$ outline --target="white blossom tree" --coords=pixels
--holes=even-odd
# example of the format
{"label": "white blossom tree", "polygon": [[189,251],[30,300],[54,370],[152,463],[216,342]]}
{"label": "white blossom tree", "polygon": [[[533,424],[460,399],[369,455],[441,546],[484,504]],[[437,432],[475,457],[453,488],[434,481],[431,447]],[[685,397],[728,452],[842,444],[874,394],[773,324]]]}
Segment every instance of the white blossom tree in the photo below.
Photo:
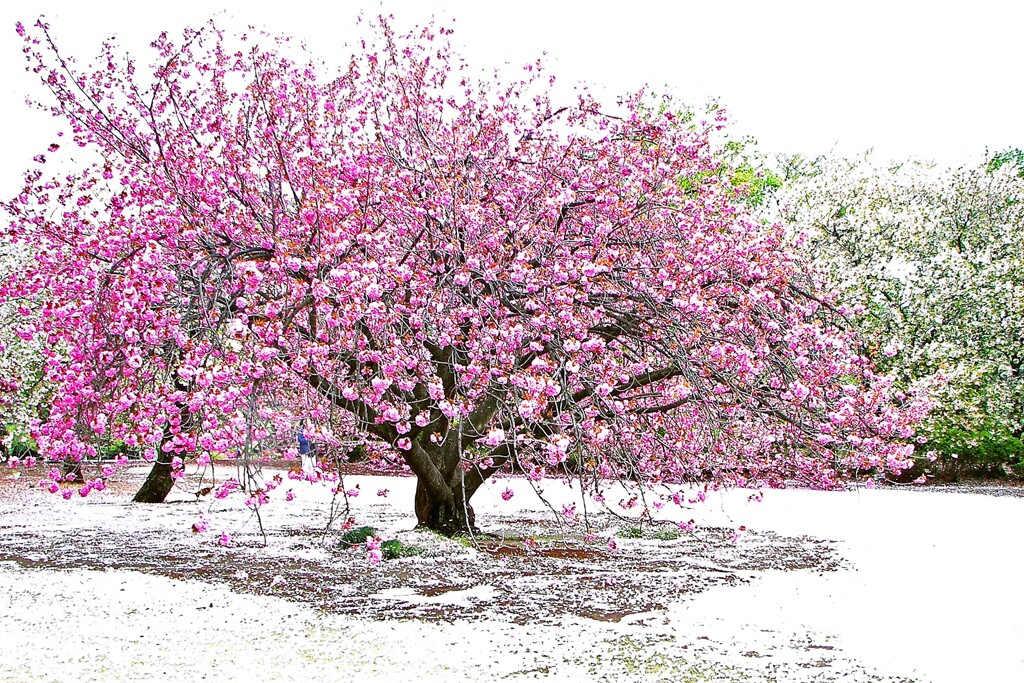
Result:
{"label": "white blossom tree", "polygon": [[1019,440],[1024,432],[1024,251],[1024,180],[1018,164],[1020,153],[997,154],[991,161],[944,171],[923,163],[884,164],[870,154],[851,159],[788,160],[787,181],[772,206],[811,259],[827,286],[839,292],[841,300],[855,308],[855,320],[868,339],[869,351],[903,383],[932,378],[938,406],[932,416],[931,435],[999,433]]}
{"label": "white blossom tree", "polygon": [[[15,435],[24,431],[31,421],[37,417],[41,406],[45,404],[46,386],[42,374],[42,355],[39,347],[40,341],[25,332],[25,323],[34,317],[34,311],[28,300],[13,296],[0,304],[0,457],[9,454]],[[25,266],[32,256],[26,246],[7,240],[0,240],[0,277]]]}

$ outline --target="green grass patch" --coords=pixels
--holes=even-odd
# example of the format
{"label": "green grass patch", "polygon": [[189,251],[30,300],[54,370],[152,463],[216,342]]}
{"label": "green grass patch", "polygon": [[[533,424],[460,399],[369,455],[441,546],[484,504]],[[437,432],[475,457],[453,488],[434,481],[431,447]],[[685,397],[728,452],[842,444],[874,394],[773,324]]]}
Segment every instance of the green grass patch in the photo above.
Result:
{"label": "green grass patch", "polygon": [[392,539],[382,543],[381,550],[383,559],[389,560],[423,555],[425,551],[422,547],[404,544],[400,540]]}
{"label": "green grass patch", "polygon": [[351,547],[363,544],[369,539],[376,535],[376,530],[372,527],[366,526],[351,529],[342,534],[339,540],[340,545]]}
{"label": "green grass patch", "polygon": [[654,528],[645,530],[638,526],[627,526],[619,528],[615,534],[620,538],[627,539],[645,539],[665,541],[671,541],[680,538],[680,532],[672,528]]}

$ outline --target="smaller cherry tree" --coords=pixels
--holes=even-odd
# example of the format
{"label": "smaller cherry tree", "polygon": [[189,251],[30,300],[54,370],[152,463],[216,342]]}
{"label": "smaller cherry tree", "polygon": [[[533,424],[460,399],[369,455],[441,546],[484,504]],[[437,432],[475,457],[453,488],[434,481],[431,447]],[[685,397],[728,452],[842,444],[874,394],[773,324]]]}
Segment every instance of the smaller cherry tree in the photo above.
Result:
{"label": "smaller cherry tree", "polygon": [[448,534],[474,529],[473,495],[493,474],[574,472],[596,496],[607,479],[643,485],[702,480],[718,485],[834,487],[856,468],[902,468],[913,451],[913,426],[927,407],[873,371],[834,301],[804,276],[802,265],[783,246],[783,231],[751,218],[710,139],[725,115],[685,121],[637,93],[608,110],[584,92],[561,107],[549,102],[550,80],[538,62],[521,81],[479,80],[450,52],[447,30],[427,26],[400,37],[382,19],[376,37],[336,76],[286,57],[282,43],[264,49],[245,36],[233,41],[211,26],[187,33],[180,44],[163,35],[154,43],[157,63],[144,70],[105,47],[97,68],[80,70],[60,54],[45,23],[25,35],[27,56],[55,98],[53,114],[69,121],[74,143],[98,151],[98,162],[57,180],[30,172],[24,192],[9,206],[13,236],[33,244],[41,256],[16,282],[61,302],[37,321],[34,332],[68,349],[68,358],[47,353],[47,378],[55,387],[54,409],[37,431],[42,449],[62,459],[94,456],[90,440],[109,429],[173,470],[181,460],[246,450],[276,432],[294,434],[294,417],[307,416],[336,443],[352,439],[401,462],[417,476],[416,513],[420,524]]}

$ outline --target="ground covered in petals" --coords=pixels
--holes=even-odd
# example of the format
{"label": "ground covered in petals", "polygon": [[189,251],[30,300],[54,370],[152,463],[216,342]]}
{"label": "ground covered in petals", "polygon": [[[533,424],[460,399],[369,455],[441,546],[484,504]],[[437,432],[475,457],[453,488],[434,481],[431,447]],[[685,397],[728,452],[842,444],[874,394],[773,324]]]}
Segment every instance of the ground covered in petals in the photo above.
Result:
{"label": "ground covered in petals", "polygon": [[[331,510],[331,493],[320,485],[296,483],[291,503],[277,498],[256,517],[236,501],[196,497],[183,488],[170,504],[145,506],[129,502],[142,471],[126,471],[108,491],[68,501],[38,490],[39,471],[7,470],[0,477],[0,578],[6,589],[0,604],[0,677],[9,680],[152,680],[189,677],[242,679],[253,656],[266,681],[354,675],[385,678],[415,669],[425,679],[667,680],[950,681],[987,673],[987,680],[1013,680],[1024,673],[1024,658],[1014,646],[1024,635],[1023,604],[971,581],[972,570],[1019,567],[1020,556],[997,535],[1024,511],[1024,499],[998,487],[981,493],[860,490],[842,493],[769,491],[762,502],[750,501],[750,491],[711,495],[705,502],[668,510],[655,525],[600,510],[568,523],[535,497],[527,480],[508,479],[476,499],[481,535],[450,540],[413,528],[411,478],[348,476],[344,486],[361,492],[345,510]],[[394,556],[375,563],[365,543],[345,543],[346,521],[350,530],[369,525]],[[549,504],[569,499],[576,493],[559,481],[542,482]],[[937,605],[940,594],[963,605],[955,619]],[[206,531],[194,533],[195,520],[205,520]],[[966,653],[984,651],[984,660],[970,660]],[[505,502],[498,490],[516,494]]]}

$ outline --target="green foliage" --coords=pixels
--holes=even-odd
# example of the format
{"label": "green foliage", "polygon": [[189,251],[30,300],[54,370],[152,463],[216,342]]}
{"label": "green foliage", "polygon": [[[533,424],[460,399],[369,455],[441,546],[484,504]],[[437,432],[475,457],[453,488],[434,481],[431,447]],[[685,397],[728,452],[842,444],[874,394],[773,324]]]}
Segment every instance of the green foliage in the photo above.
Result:
{"label": "green foliage", "polygon": [[782,187],[783,181],[781,176],[768,169],[756,168],[745,160],[736,168],[730,181],[734,188],[741,191],[745,198],[746,203],[752,206],[759,206],[763,205],[772,192]]}
{"label": "green foliage", "polygon": [[11,440],[8,448],[9,456],[15,458],[38,457],[38,447],[36,443],[23,428],[15,424],[8,424],[4,426]]}
{"label": "green foliage", "polygon": [[372,527],[366,526],[351,529],[342,534],[339,540],[340,545],[351,547],[363,544],[369,539],[376,535],[376,530]]}
{"label": "green foliage", "polygon": [[[680,188],[690,195],[699,195],[707,180],[726,181],[735,193],[737,200],[753,207],[762,206],[770,195],[783,186],[783,178],[765,164],[765,156],[758,151],[756,139],[749,135],[738,139],[730,139],[719,140],[718,167],[682,176],[677,179]],[[656,105],[649,106],[648,110],[662,116],[670,113],[676,125],[696,129],[698,109],[690,104],[680,104],[671,97],[652,95],[657,101]],[[720,103],[710,99],[702,109],[705,116],[718,116],[722,111]]]}
{"label": "green foliage", "polygon": [[[382,559],[388,560],[422,555],[426,551],[418,546],[408,545],[396,539],[383,541],[380,547]],[[375,528],[368,526],[363,526],[348,530],[339,538],[339,546],[348,549],[361,546],[379,533]]]}
{"label": "green foliage", "polygon": [[703,171],[693,174],[680,177],[678,181],[681,188],[689,194],[698,194],[704,182],[711,178],[724,179],[736,194],[737,199],[751,207],[761,207],[775,191],[783,187],[783,177],[765,165],[763,156],[756,150],[756,140],[750,136],[737,140],[729,140],[722,146],[721,162],[716,169]]}
{"label": "green foliage", "polygon": [[411,545],[407,545],[396,539],[385,541],[381,544],[382,558],[388,560],[422,555],[425,551],[422,547]]}
{"label": "green foliage", "polygon": [[980,430],[970,431],[958,427],[939,425],[930,435],[928,447],[937,457],[933,467],[939,476],[954,481],[963,476],[1002,478],[1009,477],[1024,478],[1024,441],[994,424]]}
{"label": "green foliage", "polygon": [[118,440],[114,440],[100,446],[99,450],[101,458],[107,460],[115,459],[121,455],[130,456],[137,455],[136,451],[128,447],[123,441]]}
{"label": "green foliage", "polygon": [[696,115],[695,109],[690,104],[681,104],[677,103],[670,97],[664,96],[659,99],[656,111],[659,116],[665,115],[667,112],[671,112],[676,122],[680,125],[692,124]]}
{"label": "green foliage", "polygon": [[993,173],[997,171],[1006,164],[1010,164],[1016,167],[1018,177],[1024,178],[1024,150],[1015,148],[994,154],[988,163],[986,169],[988,173]]}
{"label": "green foliage", "polygon": [[657,529],[654,529],[649,532],[649,537],[656,540],[667,541],[677,540],[681,534],[677,529],[671,528],[661,528]]}
{"label": "green foliage", "polygon": [[475,539],[469,535],[463,534],[459,534],[449,537],[437,532],[433,532],[440,538],[454,541],[465,548],[471,548],[475,547]]}
{"label": "green foliage", "polygon": [[684,190],[687,194],[694,195],[699,194],[701,185],[706,179],[716,174],[710,171],[702,171],[694,174],[681,176],[678,181],[680,188]]}
{"label": "green foliage", "polygon": [[627,526],[617,530],[616,535],[621,538],[628,539],[650,539],[664,541],[670,541],[678,539],[681,536],[678,530],[671,528],[663,528],[651,529],[644,531],[640,526]]}

